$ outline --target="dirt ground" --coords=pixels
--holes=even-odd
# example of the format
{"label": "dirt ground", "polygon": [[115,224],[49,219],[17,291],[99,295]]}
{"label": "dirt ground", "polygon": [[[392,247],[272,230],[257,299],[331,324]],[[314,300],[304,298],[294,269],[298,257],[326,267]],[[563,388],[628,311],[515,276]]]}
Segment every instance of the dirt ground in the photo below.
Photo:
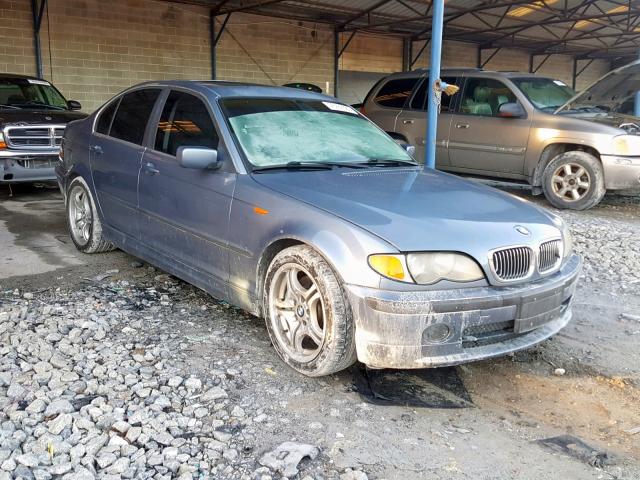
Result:
{"label": "dirt ground", "polygon": [[[225,368],[236,376],[232,395],[245,410],[268,413],[269,421],[253,424],[253,445],[243,454],[247,463],[284,440],[302,441],[317,446],[322,454],[309,468],[312,478],[323,478],[323,472],[360,469],[373,479],[619,479],[640,480],[640,279],[633,268],[620,278],[613,266],[605,271],[587,268],[578,288],[572,323],[556,337],[532,349],[503,358],[436,371],[402,372],[367,372],[360,366],[324,379],[306,379],[283,365],[274,354],[262,320],[236,310],[177,279],[163,323],[143,333],[153,342],[153,336],[168,329],[180,342],[186,372],[206,376],[209,369]],[[53,292],[57,289],[84,288],[88,280],[104,274],[111,281],[127,281],[133,286],[150,282],[161,272],[136,264],[136,259],[120,251],[90,256],[77,253],[67,236],[61,195],[53,187],[21,187],[10,198],[8,190],[0,188],[0,292]],[[640,200],[610,197],[592,211],[562,213],[574,231],[578,248],[586,252],[587,263],[596,261],[614,242],[617,249],[626,247],[629,237],[617,238],[617,232],[640,232]],[[602,241],[576,229],[598,230],[603,225],[608,225]],[[626,265],[637,266],[640,253],[632,243]],[[545,205],[544,200],[516,191],[528,200]],[[555,449],[539,441],[559,437]],[[565,375],[553,374],[558,369],[565,369]]]}

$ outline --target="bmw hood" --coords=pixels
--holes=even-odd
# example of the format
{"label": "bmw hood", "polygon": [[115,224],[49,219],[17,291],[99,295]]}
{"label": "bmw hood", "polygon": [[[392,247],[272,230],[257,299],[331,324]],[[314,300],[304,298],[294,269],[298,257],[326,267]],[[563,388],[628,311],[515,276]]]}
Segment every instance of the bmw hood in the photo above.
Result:
{"label": "bmw hood", "polygon": [[350,170],[339,168],[329,171],[291,171],[254,174],[253,178],[262,185],[331,213],[380,237],[403,252],[433,250],[461,251],[476,256],[484,256],[488,250],[513,245],[536,245],[545,239],[561,236],[551,214],[528,202],[492,188],[445,173],[410,167],[406,168],[378,168],[362,170]]}

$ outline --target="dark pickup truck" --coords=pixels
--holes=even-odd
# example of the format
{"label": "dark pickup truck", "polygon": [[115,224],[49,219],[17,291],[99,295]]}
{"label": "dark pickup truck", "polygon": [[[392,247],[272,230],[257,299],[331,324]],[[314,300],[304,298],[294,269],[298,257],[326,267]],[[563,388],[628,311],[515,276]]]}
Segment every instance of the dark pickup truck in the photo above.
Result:
{"label": "dark pickup truck", "polygon": [[83,113],[75,112],[81,108],[79,101],[67,100],[55,87],[45,80],[27,76],[0,73],[0,184],[26,182],[55,181],[54,168],[59,159],[59,150],[65,127],[71,121],[87,117]]}

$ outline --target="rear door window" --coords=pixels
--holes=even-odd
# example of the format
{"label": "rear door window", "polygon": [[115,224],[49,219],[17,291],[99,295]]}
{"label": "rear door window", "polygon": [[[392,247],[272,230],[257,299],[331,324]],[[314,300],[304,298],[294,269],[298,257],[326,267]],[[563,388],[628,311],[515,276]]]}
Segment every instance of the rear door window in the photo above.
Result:
{"label": "rear door window", "polygon": [[416,85],[420,79],[418,76],[414,78],[401,78],[391,80],[381,87],[374,99],[375,103],[381,106],[391,108],[403,108],[408,99],[411,95]]}
{"label": "rear door window", "polygon": [[135,91],[124,95],[118,107],[110,129],[110,136],[116,138],[132,143],[141,145],[143,141],[146,126],[156,101],[160,93],[161,89],[144,89]]}
{"label": "rear door window", "polygon": [[175,156],[178,148],[182,146],[197,147],[204,147],[217,149],[219,140],[213,121],[203,101],[194,95],[178,91],[172,91],[168,97],[162,112],[157,129],[155,141],[155,150]]}
{"label": "rear door window", "polygon": [[[416,91],[411,101],[410,106],[411,110],[428,110],[428,105],[426,105],[427,97],[426,91],[429,83],[428,78],[425,78]],[[440,112],[443,113],[451,111],[454,105],[454,97],[443,93],[441,96],[441,105]],[[456,77],[442,77],[442,81],[450,85],[455,85],[459,86],[460,80]]]}

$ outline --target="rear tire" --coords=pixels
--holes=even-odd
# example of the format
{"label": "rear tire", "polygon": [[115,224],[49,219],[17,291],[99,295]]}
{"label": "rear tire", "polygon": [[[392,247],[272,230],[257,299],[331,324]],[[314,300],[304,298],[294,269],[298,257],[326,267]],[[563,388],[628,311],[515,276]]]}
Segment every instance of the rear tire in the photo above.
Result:
{"label": "rear tire", "polygon": [[591,154],[581,151],[570,151],[561,154],[554,158],[546,167],[543,174],[542,188],[546,198],[554,206],[561,209],[585,210],[593,207],[599,203],[606,193],[603,169],[599,160]]}
{"label": "rear tire", "polygon": [[95,202],[86,183],[82,177],[77,177],[72,180],[67,189],[66,200],[67,223],[70,236],[74,244],[78,250],[84,253],[98,253],[110,251],[115,249],[114,245],[104,238],[102,226],[95,204]]}
{"label": "rear tire", "polygon": [[265,320],[271,341],[280,358],[288,365],[302,374],[313,377],[328,375],[347,368],[355,362],[356,358],[353,315],[340,281],[323,257],[309,246],[300,245],[288,248],[277,254],[271,263],[265,276],[264,301]]}

